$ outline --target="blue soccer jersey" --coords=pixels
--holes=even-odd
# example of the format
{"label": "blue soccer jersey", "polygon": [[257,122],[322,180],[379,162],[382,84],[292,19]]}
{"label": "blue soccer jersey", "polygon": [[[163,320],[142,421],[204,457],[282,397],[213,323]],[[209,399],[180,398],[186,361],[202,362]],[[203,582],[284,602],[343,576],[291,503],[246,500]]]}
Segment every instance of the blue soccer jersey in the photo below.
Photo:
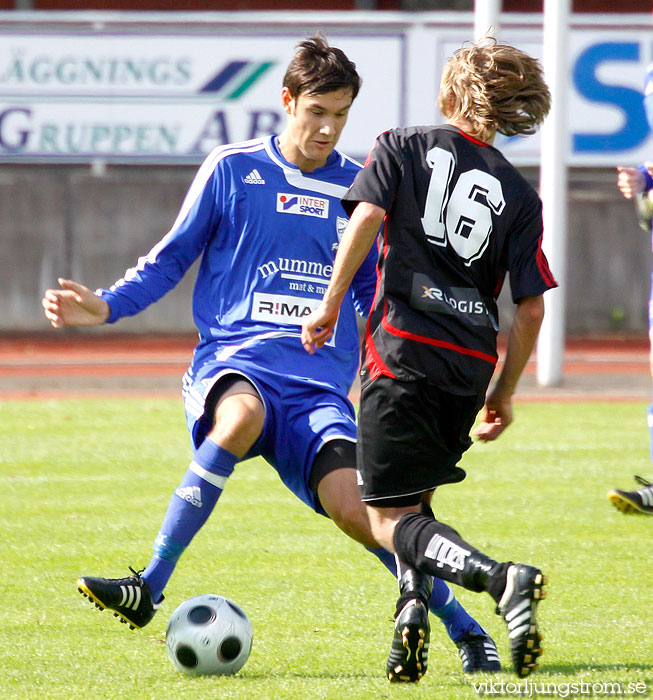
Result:
{"label": "blue soccer jersey", "polygon": [[348,391],[358,367],[358,341],[356,311],[365,316],[369,310],[375,289],[375,255],[372,250],[352,284],[351,293],[343,303],[335,333],[323,352],[310,356],[303,350],[300,340],[301,322],[320,302],[329,280],[338,243],[348,220],[340,202],[361,166],[335,150],[324,166],[308,174],[285,160],[279,150],[277,137],[267,137],[216,148],[201,165],[170,232],[111,288],[97,291],[112,309],[108,322],[137,313],[172,289],[196,259],[202,256],[193,297],[193,314],[200,336],[190,373],[208,361],[244,361],[281,374],[306,377],[340,391]]}

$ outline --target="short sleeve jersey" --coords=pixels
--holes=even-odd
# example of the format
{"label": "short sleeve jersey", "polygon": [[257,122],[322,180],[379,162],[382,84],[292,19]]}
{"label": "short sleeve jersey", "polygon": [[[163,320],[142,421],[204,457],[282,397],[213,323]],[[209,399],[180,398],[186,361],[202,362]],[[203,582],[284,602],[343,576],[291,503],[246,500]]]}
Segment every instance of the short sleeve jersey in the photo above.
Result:
{"label": "short sleeve jersey", "polygon": [[498,314],[496,300],[508,271],[514,302],[526,296],[538,296],[556,285],[541,247],[542,229],[541,202],[536,192],[498,150],[467,135],[451,125],[394,129],[379,136],[364,168],[342,201],[349,214],[361,200],[375,204],[386,210],[383,234],[379,241],[377,292],[366,333],[364,379],[372,379],[381,374],[405,380],[423,376],[436,381],[441,388],[462,395],[484,394],[497,361]]}

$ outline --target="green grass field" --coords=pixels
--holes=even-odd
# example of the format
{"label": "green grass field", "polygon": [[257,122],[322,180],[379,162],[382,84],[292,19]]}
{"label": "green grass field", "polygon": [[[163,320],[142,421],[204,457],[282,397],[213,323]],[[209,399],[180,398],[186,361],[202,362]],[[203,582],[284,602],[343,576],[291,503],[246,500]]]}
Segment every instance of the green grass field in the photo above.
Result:
{"label": "green grass field", "polygon": [[[145,565],[168,499],[188,464],[190,453],[180,400],[3,402],[0,406],[0,533],[2,572],[0,587],[0,698],[23,700],[142,700],[267,699],[272,700],[441,698],[445,700],[479,697],[472,683],[495,680],[486,697],[515,695],[505,627],[488,596],[455,589],[460,599],[496,639],[506,672],[474,678],[462,675],[457,651],[434,620],[428,673],[418,686],[391,686],[383,676],[397,586],[374,558],[294,498],[265,463],[257,459],[239,465],[211,519],[185,554],[167,590],[167,603],[145,630],[131,632],[106,611],[100,612],[77,593],[75,582],[79,574],[118,576]],[[538,564],[549,575],[548,598],[539,609],[545,649],[539,671],[528,679],[554,697],[585,687],[618,683],[637,698],[653,690],[653,599],[651,580],[653,518],[620,515],[604,497],[608,487],[631,487],[633,473],[651,476],[644,403],[516,404],[516,423],[496,444],[476,444],[463,459],[469,477],[461,484],[442,488],[435,498],[435,514],[457,528],[465,538],[497,559],[516,559]],[[185,599],[201,593],[218,593],[236,600],[250,615],[255,635],[251,659],[236,677],[189,679],[175,671],[165,652],[164,635],[169,613]]]}

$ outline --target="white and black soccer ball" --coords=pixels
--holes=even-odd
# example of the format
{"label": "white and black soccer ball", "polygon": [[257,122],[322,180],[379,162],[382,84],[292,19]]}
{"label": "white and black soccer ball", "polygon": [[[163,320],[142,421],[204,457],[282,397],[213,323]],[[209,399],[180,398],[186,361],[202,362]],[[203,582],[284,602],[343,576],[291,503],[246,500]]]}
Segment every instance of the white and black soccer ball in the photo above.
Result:
{"label": "white and black soccer ball", "polygon": [[166,647],[171,661],[178,670],[188,675],[231,675],[237,673],[245,664],[250,654],[253,636],[252,626],[245,612],[231,600],[218,595],[205,594],[190,599],[181,604],[172,614],[167,627],[166,636]]}

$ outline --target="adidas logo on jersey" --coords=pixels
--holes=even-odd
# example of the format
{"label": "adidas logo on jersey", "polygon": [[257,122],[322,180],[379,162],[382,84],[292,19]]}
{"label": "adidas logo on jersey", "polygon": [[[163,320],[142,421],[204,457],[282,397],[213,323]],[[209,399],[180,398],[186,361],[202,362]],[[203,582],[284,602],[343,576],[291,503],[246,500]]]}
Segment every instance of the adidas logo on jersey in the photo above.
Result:
{"label": "adidas logo on jersey", "polygon": [[249,184],[260,185],[265,184],[265,181],[257,169],[253,169],[244,179],[244,183]]}
{"label": "adidas logo on jersey", "polygon": [[196,486],[188,486],[186,487],[180,487],[176,489],[175,494],[192,505],[198,508],[202,508],[201,489]]}

